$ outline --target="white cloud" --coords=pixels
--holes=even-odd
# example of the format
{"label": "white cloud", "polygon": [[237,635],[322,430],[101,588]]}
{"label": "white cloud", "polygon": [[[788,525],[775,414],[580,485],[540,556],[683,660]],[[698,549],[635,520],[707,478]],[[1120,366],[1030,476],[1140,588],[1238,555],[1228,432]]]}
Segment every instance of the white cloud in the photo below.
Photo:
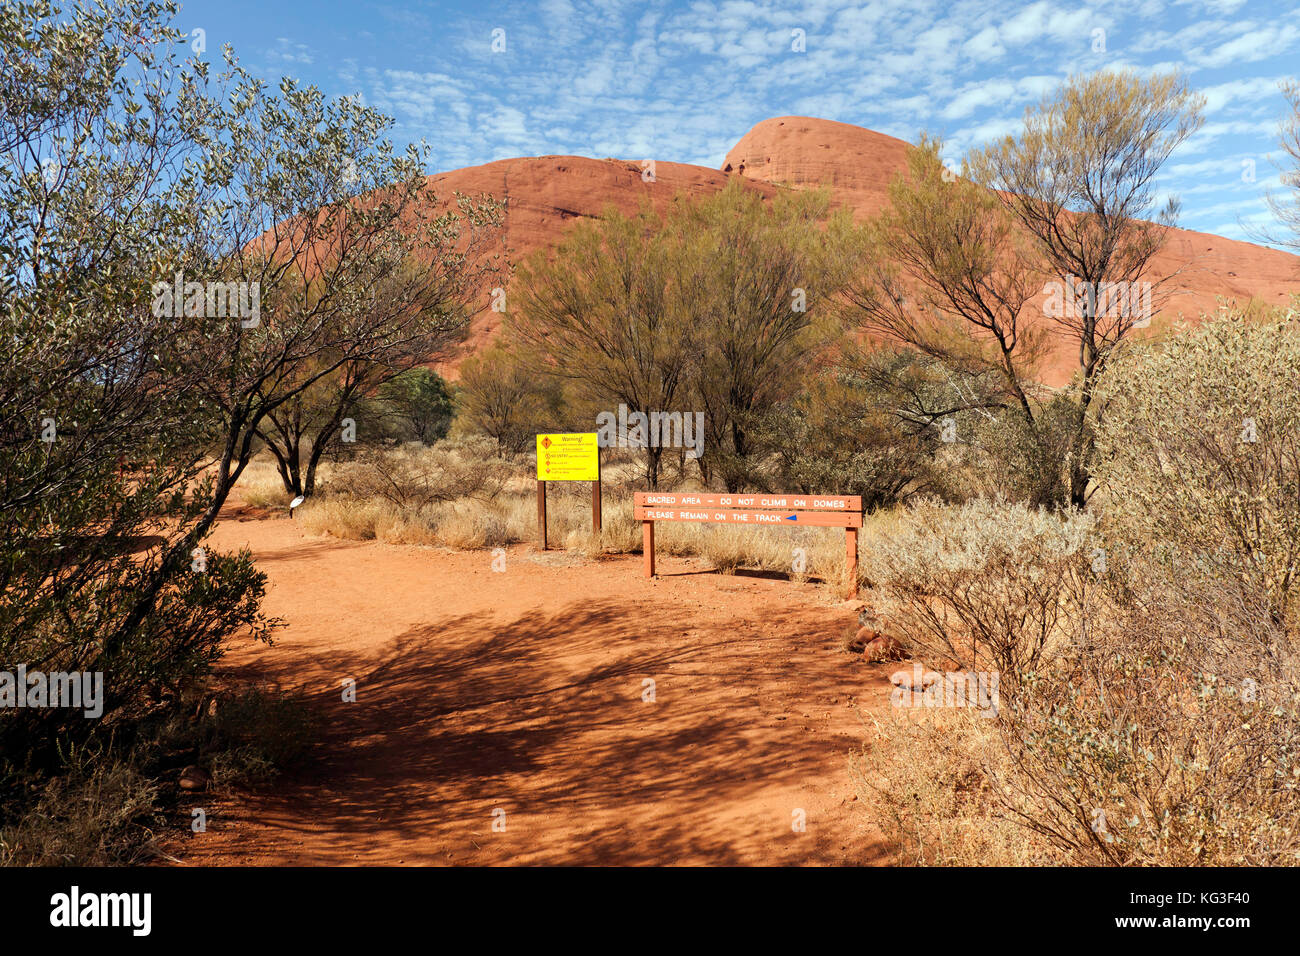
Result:
{"label": "white cloud", "polygon": [[1263,25],[1226,42],[1209,52],[1194,54],[1192,58],[1199,66],[1218,67],[1254,62],[1270,58],[1288,51],[1300,40],[1300,27],[1293,23]]}
{"label": "white cloud", "polygon": [[1001,44],[998,30],[991,26],[983,29],[967,40],[962,47],[963,52],[971,58],[979,62],[990,62],[1003,56],[1006,52],[1005,47]]}
{"label": "white cloud", "polygon": [[1256,102],[1274,96],[1280,96],[1280,84],[1288,77],[1257,77],[1230,81],[1199,90],[1206,98],[1205,113],[1210,114],[1222,111],[1224,107],[1233,102],[1250,101]]}
{"label": "white cloud", "polygon": [[1004,43],[1021,45],[1049,40],[1061,41],[1090,39],[1092,28],[1107,26],[1107,20],[1086,8],[1067,10],[1057,6],[1048,0],[1040,0],[1021,10],[1001,25],[999,34]]}

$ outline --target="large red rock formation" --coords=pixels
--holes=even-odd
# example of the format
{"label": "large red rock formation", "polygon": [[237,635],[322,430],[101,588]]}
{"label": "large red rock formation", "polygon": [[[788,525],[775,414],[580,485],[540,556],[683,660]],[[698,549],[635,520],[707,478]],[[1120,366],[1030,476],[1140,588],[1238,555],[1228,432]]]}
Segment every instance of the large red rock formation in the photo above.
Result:
{"label": "large red rock formation", "polygon": [[[503,242],[512,263],[538,249],[553,246],[577,218],[598,216],[607,206],[631,214],[647,199],[660,210],[678,195],[701,196],[720,190],[732,176],[769,196],[780,188],[830,187],[835,205],[849,207],[859,221],[877,213],[886,205],[888,183],[904,166],[906,142],[849,124],[804,117],[780,117],[762,121],[745,134],[727,155],[721,170],[657,160],[652,181],[646,181],[641,162],[561,156],[505,160],[432,177],[440,196],[487,193],[507,202]],[[1176,230],[1153,266],[1153,274],[1179,273],[1170,285],[1174,293],[1164,304],[1164,314],[1194,317],[1204,310],[1213,310],[1220,296],[1243,303],[1252,298],[1279,305],[1300,285],[1300,257],[1247,243],[1187,230]],[[481,309],[475,314],[466,345],[445,368],[452,374],[463,357],[482,347],[498,329],[502,315],[490,311],[489,290],[484,290]],[[1078,357],[1064,341],[1043,376],[1055,385],[1067,379]]]}
{"label": "large red rock formation", "polygon": [[[555,245],[575,220],[597,217],[611,207],[625,214],[633,214],[647,201],[659,212],[679,196],[696,197],[720,191],[729,179],[723,172],[695,165],[658,161],[648,171],[641,162],[568,156],[547,156],[504,160],[434,176],[430,179],[440,200],[448,202],[455,192],[473,196],[487,194],[505,203],[502,248],[497,250],[508,264],[504,272],[534,252]],[[482,348],[498,330],[503,314],[491,310],[491,287],[482,290],[480,309],[474,315],[467,340],[443,370],[453,377],[461,360]],[[775,193],[776,187],[755,183],[753,188],[768,196]]]}

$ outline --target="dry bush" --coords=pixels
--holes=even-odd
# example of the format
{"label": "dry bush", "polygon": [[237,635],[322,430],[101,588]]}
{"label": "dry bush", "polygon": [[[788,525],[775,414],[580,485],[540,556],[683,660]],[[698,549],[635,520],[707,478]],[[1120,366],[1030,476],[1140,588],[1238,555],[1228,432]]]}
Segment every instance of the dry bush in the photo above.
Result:
{"label": "dry bush", "polygon": [[0,825],[0,866],[95,866],[137,864],[155,856],[154,833],[164,822],[163,809],[174,808],[174,791],[161,781],[174,780],[184,766],[195,765],[210,772],[212,789],[260,784],[298,760],[305,752],[314,725],[304,701],[275,688],[245,687],[230,693],[217,693],[205,681],[191,685],[133,724],[65,752],[65,764],[57,775],[30,778],[6,803]]}
{"label": "dry bush", "polygon": [[851,351],[840,368],[822,370],[808,377],[802,389],[793,397],[753,420],[752,434],[757,446],[772,450],[765,468],[753,476],[767,488],[789,492],[861,495],[867,511],[891,507],[904,500],[937,489],[935,467],[936,431],[898,411],[918,379],[925,375],[924,361],[913,353],[883,349]]}
{"label": "dry bush", "polygon": [[1265,594],[1243,603],[1235,586],[1185,588],[1153,567],[1131,568],[1124,588],[1105,591],[1080,620],[1080,640],[1049,669],[1031,679],[998,720],[1014,768],[991,777],[1019,799],[1021,823],[1050,843],[1060,862],[1093,865],[1296,865],[1300,860],[1300,669],[1275,624],[1259,610],[1268,604]]}
{"label": "dry bush", "polygon": [[0,835],[0,866],[97,866],[139,863],[148,858],[153,826],[161,821],[156,808],[157,785],[131,765],[97,752],[92,755],[72,755],[66,772],[43,783],[43,790],[18,814],[10,813]]}
{"label": "dry bush", "polygon": [[862,570],[876,604],[895,634],[916,657],[933,666],[947,665],[1000,672],[1003,692],[1013,696],[1023,676],[1030,672],[1072,632],[1071,615],[1086,597],[1089,575],[1087,558],[1092,519],[1079,513],[1051,513],[1022,506],[978,500],[954,508],[930,499],[911,505],[892,532],[882,535],[868,551]]}
{"label": "dry bush", "polygon": [[441,442],[428,447],[416,443],[395,449],[374,449],[363,455],[357,462],[340,468],[334,480],[334,486],[357,498],[386,500],[403,513],[415,513],[432,504],[468,499],[491,501],[521,469],[499,457],[499,448],[493,440],[480,438]]}
{"label": "dry bush", "polygon": [[990,771],[1005,772],[1008,757],[995,722],[969,709],[892,709],[886,717],[871,719],[868,740],[862,751],[851,758],[850,769],[868,816],[896,847],[902,863],[913,865],[1029,865],[1047,861],[1044,840],[1017,824],[1010,815],[997,809],[1000,799],[994,795]]}
{"label": "dry bush", "polygon": [[1254,603],[1235,600],[1236,588],[1187,591],[1153,569],[1127,568],[1123,585],[1099,589],[1072,620],[1078,633],[1036,671],[1026,674],[1014,698],[1002,701],[993,719],[960,709],[903,713],[875,724],[875,742],[857,763],[857,777],[877,821],[910,863],[1088,865],[1297,865],[1300,855],[1300,666],[1257,599]]}
{"label": "dry bush", "polygon": [[1254,315],[1232,310],[1155,344],[1136,344],[1123,354],[1109,376],[1100,397],[1107,402],[1105,419],[1097,437],[1096,478],[1103,494],[1109,535],[1121,546],[1139,548],[1158,540],[1172,571],[1188,581],[1235,582],[1244,594],[1265,593],[1273,619],[1295,632],[1294,614],[1300,587],[1300,328],[1295,308]]}

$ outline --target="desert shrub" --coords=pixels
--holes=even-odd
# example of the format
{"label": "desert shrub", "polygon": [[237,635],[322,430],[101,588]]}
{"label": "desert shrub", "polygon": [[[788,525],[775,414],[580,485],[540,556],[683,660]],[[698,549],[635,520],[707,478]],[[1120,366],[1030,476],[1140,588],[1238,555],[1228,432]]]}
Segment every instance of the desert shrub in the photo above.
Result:
{"label": "desert shrub", "polygon": [[335,483],[353,497],[386,500],[404,512],[416,512],[430,504],[468,499],[490,500],[498,496],[516,471],[497,458],[498,446],[489,439],[478,438],[442,442],[431,448],[412,446],[395,449],[374,449],[363,455],[354,465],[341,468]]}
{"label": "desert shrub", "polygon": [[[1296,865],[1300,860],[1300,704],[1294,681],[1226,678],[1200,669],[1198,649],[1184,640],[1152,654],[1151,634],[1141,632],[1136,646],[1123,643],[1124,632],[1111,629],[1105,650],[1070,647],[1043,672],[1029,675],[1012,701],[1003,701],[995,718],[987,719],[965,710],[924,711],[877,720],[867,748],[854,771],[874,818],[908,861],[916,864],[1194,865]],[[1171,615],[1163,620],[1161,639],[1171,642],[1188,623]],[[1146,616],[1124,621],[1126,626],[1151,622]]]}
{"label": "desert shrub", "polygon": [[1004,410],[964,415],[961,436],[969,435],[967,469],[946,484],[949,493],[961,498],[998,496],[1034,507],[1061,508],[1068,503],[1071,443],[1077,415],[1077,401],[1070,390],[1062,390],[1032,401],[1035,413],[1032,423],[1021,414]]}
{"label": "desert shrub", "polygon": [[[977,794],[987,819],[1015,823],[1036,858],[1063,865],[1295,865],[1300,859],[1300,659],[1294,643],[1297,518],[1300,359],[1292,312],[1253,315],[1230,311],[1167,340],[1129,346],[1119,354],[1099,396],[1105,404],[1096,440],[1099,516],[1051,518],[1079,532],[1066,547],[1029,547],[1016,529],[985,515],[975,530],[960,527],[959,510],[928,521],[924,538],[900,538],[882,550],[886,598],[900,603],[904,631],[937,634],[955,602],[967,608],[956,620],[998,618],[986,605],[991,584],[962,576],[967,567],[989,568],[992,580],[1035,581],[1062,596],[1049,640],[990,722],[1003,743],[997,753],[968,738],[961,747],[978,775],[943,780],[948,764],[926,758],[933,746],[915,734],[893,733],[912,778],[896,784],[880,806],[902,810],[886,820],[892,837],[918,861],[971,858],[987,834],[944,829],[943,812],[965,813],[961,799]],[[1013,616],[1037,645],[1050,600]],[[1009,572],[988,559],[1011,544],[1022,553],[1023,568]],[[989,549],[982,535],[1004,542]]]}
{"label": "desert shrub", "polygon": [[1126,568],[1122,582],[1096,588],[1068,619],[1074,633],[1034,670],[1024,672],[1016,694],[1002,699],[992,719],[968,710],[902,712],[878,721],[856,773],[876,820],[910,863],[1047,863],[1066,865],[1293,865],[1300,861],[1300,669],[1268,615],[1259,613],[1263,600],[1240,602],[1237,587],[1187,589],[1151,564]]}
{"label": "desert shrub", "polygon": [[[112,723],[133,719],[149,708],[148,690],[161,685],[176,690],[202,677],[221,656],[223,639],[232,632],[243,632],[264,640],[279,622],[265,619],[259,611],[266,580],[246,551],[235,555],[206,553],[202,570],[178,578],[160,593],[153,613],[109,654],[103,650],[102,637],[106,622],[120,612],[119,589],[132,587],[135,579],[128,568],[77,595],[77,602],[63,604],[71,613],[60,627],[41,620],[26,629],[0,631],[0,660],[28,662],[28,669],[48,672],[103,672],[102,715]],[[95,734],[100,721],[85,719],[81,709],[8,707],[0,711],[0,781],[16,768],[52,769],[62,764],[62,750]]]}
{"label": "desert shrub", "polygon": [[446,437],[455,413],[452,392],[444,379],[428,368],[418,366],[402,373],[382,385],[379,390],[379,411],[390,434],[402,441],[417,441],[428,446]]}
{"label": "desert shrub", "polygon": [[1107,524],[1117,543],[1149,551],[1173,573],[1188,580],[1235,582],[1243,594],[1267,594],[1272,617],[1294,632],[1297,590],[1300,586],[1300,330],[1294,308],[1258,316],[1232,310],[1156,343],[1131,345],[1118,359],[1100,394],[1107,408],[1097,439],[1096,479],[1104,496]]}
{"label": "desert shrub", "polygon": [[155,857],[154,835],[165,826],[166,811],[175,807],[175,782],[183,768],[193,765],[208,771],[213,789],[260,784],[301,759],[313,725],[304,701],[271,688],[247,687],[230,693],[214,693],[208,683],[193,683],[178,691],[157,687],[158,699],[148,713],[95,735],[85,742],[65,746],[53,773],[31,768],[10,772],[4,781],[6,797],[0,816],[0,866],[89,866],[133,864]]}
{"label": "desert shrub", "polygon": [[1089,571],[1087,559],[1091,519],[1080,513],[1053,513],[1020,505],[977,500],[954,508],[930,499],[913,504],[893,530],[881,536],[867,552],[862,571],[875,602],[899,638],[925,663],[998,671],[1004,694],[1014,695],[1021,680],[1072,633],[1071,615],[1086,597]]}
{"label": "desert shrub", "polygon": [[497,442],[503,453],[519,454],[532,450],[536,433],[550,431],[560,414],[563,391],[559,382],[538,372],[538,365],[530,365],[528,357],[495,341],[487,349],[462,363],[456,398],[456,416],[452,432],[464,436],[486,435]]}
{"label": "desert shrub", "polygon": [[851,757],[850,771],[869,817],[895,847],[900,862],[911,865],[1002,866],[1035,864],[1049,861],[1045,840],[1023,827],[1001,808],[1004,798],[994,792],[994,775],[1007,769],[1008,756],[996,723],[968,709],[891,709],[887,715],[869,719],[867,740],[862,750]]}
{"label": "desert shrub", "polygon": [[40,793],[30,792],[22,802],[10,806],[0,827],[0,866],[96,866],[139,863],[148,857],[153,827],[163,822],[156,803],[157,787],[129,763],[107,757],[102,750],[72,754],[66,773],[41,782]]}
{"label": "desert shrub", "polygon": [[1276,625],[1260,610],[1268,599],[1242,602],[1236,583],[1216,586],[1169,579],[1158,565],[1129,568],[1123,589],[1105,589],[1079,618],[1079,638],[1047,669],[1028,678],[1019,698],[1001,712],[998,721],[1012,765],[1011,771],[990,773],[996,792],[1015,794],[1019,822],[1046,841],[1062,863],[1116,865],[1296,865],[1300,857],[1300,672]]}
{"label": "desert shrub", "polygon": [[[865,377],[824,372],[808,380],[804,390],[760,419],[753,430],[755,445],[774,449],[773,490],[861,495],[867,511],[888,507],[921,491],[931,489],[935,438],[930,431],[907,428],[895,413],[889,395]],[[888,360],[882,352],[874,361],[880,363]]]}

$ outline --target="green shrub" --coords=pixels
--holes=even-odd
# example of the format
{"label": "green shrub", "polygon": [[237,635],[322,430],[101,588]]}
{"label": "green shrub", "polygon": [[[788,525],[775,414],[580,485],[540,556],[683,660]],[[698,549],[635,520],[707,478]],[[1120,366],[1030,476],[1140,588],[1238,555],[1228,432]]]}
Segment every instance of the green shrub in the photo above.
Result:
{"label": "green shrub", "polygon": [[795,399],[782,403],[757,421],[753,438],[759,446],[773,449],[774,469],[770,490],[861,495],[866,511],[886,508],[933,487],[934,435],[924,429],[910,428],[894,412],[892,391],[882,384],[889,376],[904,375],[912,359],[904,353],[880,351],[860,359],[880,374],[873,376],[821,371],[811,376]]}
{"label": "green shrub", "polygon": [[1041,403],[1035,402],[1035,416],[1032,428],[1022,414],[1004,410],[990,415],[968,414],[964,417],[971,432],[972,455],[970,465],[974,474],[967,479],[978,495],[1003,497],[1009,500],[1023,502],[1033,507],[1062,508],[1069,502],[1069,460],[1073,430],[1077,413],[1077,401],[1072,390],[1065,389],[1051,394]]}
{"label": "green shrub", "polygon": [[379,404],[388,431],[401,441],[416,441],[431,446],[448,434],[455,411],[451,390],[443,378],[428,368],[418,366],[402,373],[382,385],[379,391]]}

